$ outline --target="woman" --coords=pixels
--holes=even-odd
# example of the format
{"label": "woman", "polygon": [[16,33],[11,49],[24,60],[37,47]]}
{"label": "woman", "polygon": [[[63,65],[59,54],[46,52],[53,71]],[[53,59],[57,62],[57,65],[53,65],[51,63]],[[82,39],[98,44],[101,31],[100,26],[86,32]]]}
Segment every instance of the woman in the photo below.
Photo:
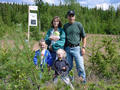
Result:
{"label": "woman", "polygon": [[62,24],[60,18],[57,16],[55,16],[52,21],[51,24],[51,28],[49,29],[45,38],[46,43],[48,46],[48,48],[51,54],[53,61],[53,63],[56,58],[56,51],[61,48],[63,49],[64,48],[65,40],[65,35],[64,30],[60,27],[62,27]]}

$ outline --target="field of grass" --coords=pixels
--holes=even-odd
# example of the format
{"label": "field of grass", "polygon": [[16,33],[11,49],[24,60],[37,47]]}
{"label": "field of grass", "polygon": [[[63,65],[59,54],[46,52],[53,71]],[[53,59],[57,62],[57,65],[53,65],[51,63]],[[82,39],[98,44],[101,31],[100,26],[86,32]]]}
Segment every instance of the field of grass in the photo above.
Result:
{"label": "field of grass", "polygon": [[[53,71],[51,71],[48,76],[48,73],[46,72],[45,71],[44,76],[42,80],[39,79],[38,72],[33,64],[33,57],[35,52],[39,47],[38,48],[38,43],[39,42],[35,41],[31,36],[29,44],[26,40],[26,34],[22,32],[18,31],[17,32],[13,32],[9,35],[10,34],[6,34],[4,37],[0,38],[0,90],[48,90],[70,90],[70,87],[66,86],[64,83],[60,82],[56,85],[53,84],[52,79]],[[75,88],[75,90],[119,90],[120,86],[120,36],[112,35],[107,35],[91,34],[87,34],[87,42],[86,55],[84,56],[85,66],[87,78],[87,82],[85,85],[80,83],[78,79],[77,73],[75,67],[74,65],[74,70],[73,70],[75,78],[75,82],[73,82],[73,84]],[[42,33],[39,35],[40,39],[44,37],[45,33],[41,32]]]}

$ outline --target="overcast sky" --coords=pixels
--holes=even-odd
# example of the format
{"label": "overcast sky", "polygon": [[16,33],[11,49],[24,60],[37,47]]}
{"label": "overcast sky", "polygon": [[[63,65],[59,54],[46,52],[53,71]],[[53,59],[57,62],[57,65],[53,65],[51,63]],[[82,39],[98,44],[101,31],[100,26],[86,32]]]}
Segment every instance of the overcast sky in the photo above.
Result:
{"label": "overcast sky", "polygon": [[[82,6],[86,6],[90,8],[99,7],[97,8],[102,7],[103,9],[104,10],[105,10],[109,8],[109,5],[113,5],[116,9],[119,4],[120,6],[120,0],[78,0],[76,1],[82,5]],[[34,0],[0,0],[0,2],[10,2],[23,3],[21,2],[29,4],[34,4]],[[49,2],[47,3],[52,4],[59,5],[60,1],[63,3],[65,3],[63,1],[65,0],[42,0],[45,2]]]}

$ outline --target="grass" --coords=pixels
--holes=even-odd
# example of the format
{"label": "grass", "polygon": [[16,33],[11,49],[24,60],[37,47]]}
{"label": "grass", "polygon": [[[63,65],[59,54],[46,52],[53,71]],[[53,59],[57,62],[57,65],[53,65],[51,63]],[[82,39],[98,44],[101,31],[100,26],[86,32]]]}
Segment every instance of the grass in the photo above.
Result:
{"label": "grass", "polygon": [[[37,42],[32,36],[30,39],[30,43],[26,42],[26,34],[22,31],[20,31],[16,30],[18,31],[12,32],[9,36],[9,34],[6,35],[0,39],[1,42],[0,45],[0,90],[38,90],[38,88],[41,90],[67,90],[71,89],[64,84],[65,83],[60,82],[56,85],[53,84],[52,79],[53,72],[52,71],[49,77],[48,75],[42,80],[39,79],[38,72],[33,64],[33,62],[34,50],[38,49]],[[75,88],[75,90],[119,90],[120,86],[120,54],[119,49],[120,51],[120,46],[119,37],[114,36],[100,35],[88,34],[87,38],[87,42],[86,55],[84,56],[85,60],[85,65],[87,77],[87,84],[81,84],[79,80],[78,79],[77,72],[78,71],[74,70],[75,76],[75,81],[73,84]],[[37,40],[39,38],[43,38],[45,34],[46,33],[41,32],[41,34],[37,36]],[[75,65],[74,68],[72,69],[75,69]]]}

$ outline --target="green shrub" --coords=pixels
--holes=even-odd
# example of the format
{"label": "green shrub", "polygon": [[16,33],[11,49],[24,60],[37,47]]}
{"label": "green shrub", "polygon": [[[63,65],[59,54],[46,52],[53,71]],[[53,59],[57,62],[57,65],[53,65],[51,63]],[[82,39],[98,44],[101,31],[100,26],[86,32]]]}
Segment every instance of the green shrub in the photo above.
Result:
{"label": "green shrub", "polygon": [[[38,70],[36,69],[34,64],[33,61],[33,57],[35,52],[33,52],[32,47],[32,45],[34,44],[30,43],[29,44],[25,42],[22,32],[18,32],[20,33],[13,34],[13,38],[12,35],[11,36],[11,38],[9,36],[9,40],[10,39],[12,38],[12,39],[14,42],[14,44],[12,48],[11,47],[11,46],[8,41],[8,39],[7,40],[3,40],[5,41],[5,45],[4,48],[1,48],[0,46],[0,72],[1,70],[0,75],[0,89],[4,88],[5,89],[10,90],[8,89],[17,90],[31,90],[39,88],[37,87],[41,88],[42,83],[46,83],[45,82],[50,80],[52,77],[48,75],[47,70],[44,74],[43,80],[40,80],[39,73],[38,75]],[[20,48],[21,44],[23,47],[23,49]],[[51,73],[53,73],[52,71]]]}
{"label": "green shrub", "polygon": [[[119,75],[120,71],[119,72],[120,61],[120,57],[118,51],[118,47],[116,46],[117,44],[115,43],[118,43],[113,40],[115,39],[109,38],[105,38],[102,40],[102,44],[101,44],[96,47],[97,46],[92,47],[91,53],[92,53],[90,57],[90,61],[92,65],[90,68],[92,69],[95,74],[99,76],[99,77],[105,79],[103,78],[109,79],[116,78],[120,78],[118,75]],[[92,43],[95,45],[96,45],[96,43]]]}

